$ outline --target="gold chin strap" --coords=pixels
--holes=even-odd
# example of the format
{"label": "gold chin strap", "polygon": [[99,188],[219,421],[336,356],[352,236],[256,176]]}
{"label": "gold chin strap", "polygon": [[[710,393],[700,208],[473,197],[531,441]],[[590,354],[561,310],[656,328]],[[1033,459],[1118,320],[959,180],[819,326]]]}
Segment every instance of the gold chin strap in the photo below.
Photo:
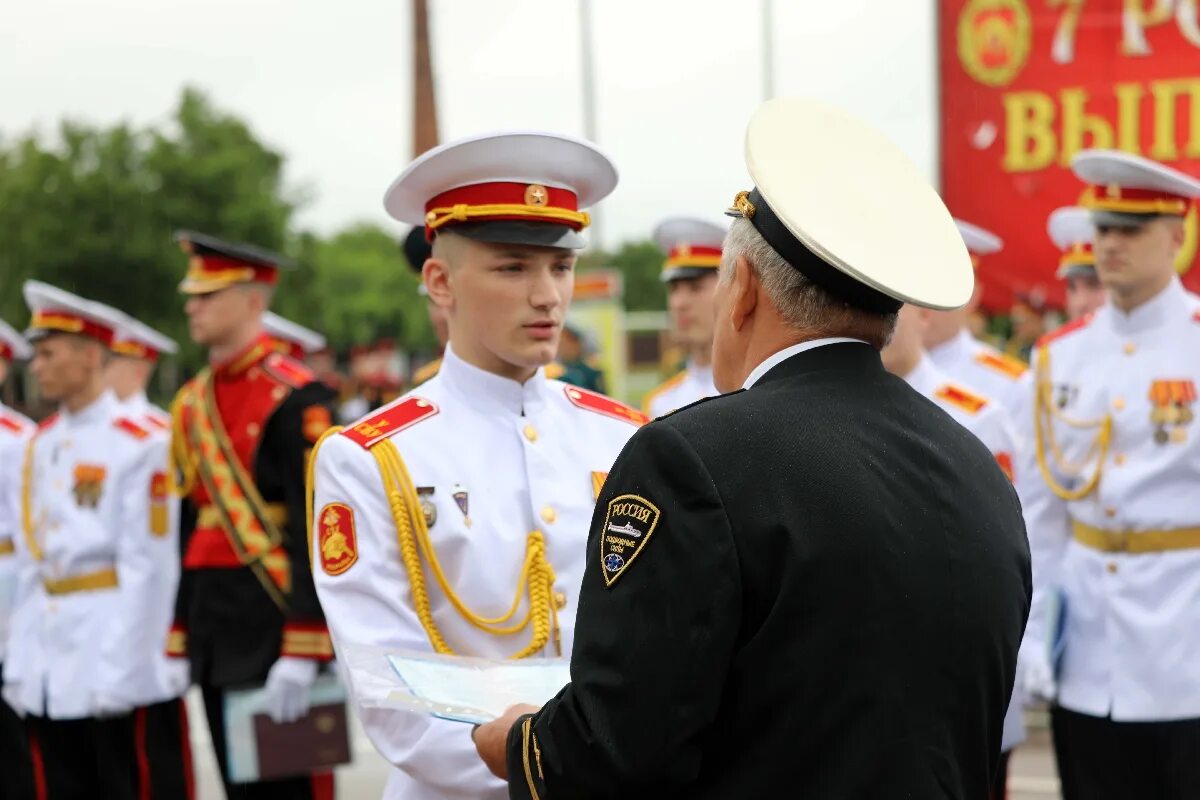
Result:
{"label": "gold chin strap", "polygon": [[[1043,478],[1053,493],[1064,501],[1082,500],[1097,489],[1111,443],[1112,433],[1112,417],[1107,414],[1098,419],[1083,421],[1070,418],[1062,414],[1056,407],[1052,398],[1053,387],[1050,381],[1049,356],[1048,347],[1042,346],[1037,349],[1035,373],[1036,387],[1034,414],[1036,453],[1038,464]],[[1077,430],[1098,428],[1096,436],[1083,460],[1077,463],[1070,463],[1061,451],[1054,434],[1054,424],[1056,420]],[[1047,443],[1059,471],[1070,476],[1079,476],[1090,461],[1095,461],[1093,473],[1079,488],[1069,489],[1057,481],[1047,461],[1046,448]]]}
{"label": "gold chin strap", "polygon": [[[455,655],[433,618],[422,560],[423,556],[440,589],[460,615],[476,628],[493,635],[512,635],[532,627],[531,642],[510,658],[521,659],[540,653],[553,637],[557,654],[561,656],[561,640],[558,619],[558,607],[553,589],[556,576],[546,557],[544,535],[536,530],[528,534],[524,562],[512,605],[505,615],[491,618],[484,617],[468,607],[451,586],[436,555],[412,479],[394,443],[387,439],[373,446],[370,450],[377,462],[396,529],[401,558],[408,576],[415,611],[436,653]],[[340,426],[328,430],[314,446],[308,465],[307,488],[307,505],[310,553],[312,549],[313,514],[313,490],[316,455],[325,438],[340,431]],[[513,621],[520,609],[523,595],[528,597],[528,610],[518,621]]]}

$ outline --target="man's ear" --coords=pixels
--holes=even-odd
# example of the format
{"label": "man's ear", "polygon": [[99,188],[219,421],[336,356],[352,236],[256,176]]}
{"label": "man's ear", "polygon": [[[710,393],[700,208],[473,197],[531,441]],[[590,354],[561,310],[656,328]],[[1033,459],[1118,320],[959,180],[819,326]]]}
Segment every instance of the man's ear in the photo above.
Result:
{"label": "man's ear", "polygon": [[739,255],[735,261],[730,289],[732,296],[732,301],[730,307],[730,321],[734,330],[740,331],[754,313],[758,304],[760,284],[756,273],[749,261],[744,255]]}
{"label": "man's ear", "polygon": [[450,309],[453,304],[452,278],[448,263],[440,258],[431,257],[425,261],[422,270],[422,279],[429,298],[434,304],[443,309]]}

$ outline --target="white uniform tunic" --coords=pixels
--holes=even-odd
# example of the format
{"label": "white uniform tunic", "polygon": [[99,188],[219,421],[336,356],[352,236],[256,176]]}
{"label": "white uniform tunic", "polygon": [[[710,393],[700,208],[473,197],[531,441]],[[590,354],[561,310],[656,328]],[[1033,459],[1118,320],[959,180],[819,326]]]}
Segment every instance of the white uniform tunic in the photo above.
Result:
{"label": "white uniform tunic", "polygon": [[1031,373],[1022,362],[971,336],[968,331],[962,329],[957,336],[929,350],[928,354],[933,363],[950,378],[976,390],[1000,404],[1008,414],[1019,443],[1024,443],[1031,395]]}
{"label": "white uniform tunic", "polygon": [[[905,379],[916,390],[934,402],[976,437],[989,449],[1012,480],[1017,459],[1017,441],[1005,409],[999,404],[951,380],[925,356]],[[1005,717],[1001,751],[1008,751],[1026,739],[1022,710],[1025,697],[1015,688]]]}
{"label": "white uniform tunic", "polygon": [[[1123,722],[1200,718],[1200,546],[1132,553],[1160,530],[1176,541],[1190,529],[1200,529],[1200,425],[1196,421],[1200,380],[1200,311],[1195,300],[1175,279],[1163,292],[1128,314],[1106,304],[1091,317],[1064,327],[1042,340],[1049,357],[1049,399],[1055,413],[1078,422],[1111,418],[1111,443],[1099,464],[1100,476],[1096,489],[1080,499],[1061,500],[1036,471],[1023,494],[1034,568],[1034,602],[1029,632],[1048,639],[1047,597],[1060,588],[1066,601],[1064,648],[1058,678],[1058,702],[1070,710]],[[1080,489],[1095,474],[1098,458],[1089,455],[1098,435],[1098,427],[1077,428],[1055,419],[1053,431],[1059,454],[1047,440],[1044,450],[1046,463],[1063,489]],[[1091,536],[1134,543],[1130,548],[1091,546],[1074,538],[1078,529]]]}
{"label": "white uniform tunic", "polygon": [[[438,376],[323,443],[315,459],[314,571],[317,589],[337,650],[351,644],[431,651],[431,640],[414,612],[409,580],[399,550],[396,526],[384,492],[380,470],[370,449],[349,435],[355,430],[400,430],[391,436],[428,511],[430,539],[451,586],[472,610],[487,618],[507,612],[517,591],[529,532],[540,529],[546,538],[546,556],[557,577],[553,589],[566,600],[558,613],[563,657],[570,654],[579,588],[585,563],[588,531],[600,484],[642,415],[604,398],[612,414],[582,407],[574,399],[594,397],[539,373],[523,385],[467,365],[448,348]],[[440,798],[507,798],[506,785],[491,775],[475,753],[468,726],[400,712],[359,708],[361,718],[376,747],[396,767],[384,796],[412,800]],[[531,639],[530,629],[500,637],[474,627],[451,606],[422,557],[433,619],[456,654],[500,658],[519,652]],[[329,567],[322,559],[322,520],[332,503],[352,509],[356,562]],[[404,419],[423,409],[430,413],[407,427]],[[541,653],[556,656],[552,642]]]}
{"label": "white uniform tunic", "polygon": [[[167,699],[164,651],[170,607],[162,607],[162,598],[172,595],[178,580],[177,503],[166,488],[167,437],[152,433],[125,418],[113,393],[107,392],[89,406],[73,414],[64,410],[38,431],[33,440],[28,499],[30,528],[23,532],[17,558],[23,574],[28,570],[32,580],[22,580],[12,623],[6,681],[17,685],[16,697],[25,712],[61,719],[84,718],[117,708],[145,705]],[[115,570],[117,586],[98,576]]]}
{"label": "white uniform tunic", "polygon": [[169,430],[171,425],[171,419],[168,412],[150,403],[144,392],[138,392],[120,401],[123,414],[152,431],[160,430],[165,431]]}
{"label": "white uniform tunic", "polygon": [[20,535],[20,491],[21,469],[28,440],[36,429],[34,423],[22,415],[0,404],[0,664],[5,661],[10,618],[16,596],[18,575],[15,549]]}
{"label": "white uniform tunic", "polygon": [[711,367],[700,367],[690,364],[685,369],[649,392],[643,402],[645,413],[652,418],[658,418],[705,398],[720,394],[713,382],[713,375]]}

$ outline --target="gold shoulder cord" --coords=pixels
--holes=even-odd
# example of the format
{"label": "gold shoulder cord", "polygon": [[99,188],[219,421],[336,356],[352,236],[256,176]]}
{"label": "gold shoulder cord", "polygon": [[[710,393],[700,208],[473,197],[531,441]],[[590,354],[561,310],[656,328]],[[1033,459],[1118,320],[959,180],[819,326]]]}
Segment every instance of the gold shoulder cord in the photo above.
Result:
{"label": "gold shoulder cord", "polygon": [[42,552],[36,540],[33,522],[32,499],[32,479],[34,455],[34,447],[36,435],[27,442],[22,472],[21,515],[23,532],[27,546],[32,557],[39,562],[42,558]]}
{"label": "gold shoulder cord", "polygon": [[171,426],[169,479],[171,492],[179,497],[187,497],[194,489],[197,477],[197,470],[188,449],[186,433],[184,429],[184,408],[187,404],[186,395],[190,390],[186,384],[174,398],[170,408]]}
{"label": "gold shoulder cord", "polygon": [[[394,443],[387,439],[370,448],[378,466],[395,526],[401,556],[409,581],[415,611],[436,653],[455,655],[433,619],[422,555],[443,593],[460,615],[476,628],[494,635],[512,635],[532,626],[531,642],[511,658],[526,658],[543,650],[552,637],[557,651],[561,656],[561,641],[558,620],[558,610],[552,587],[557,577],[546,558],[544,537],[540,531],[533,531],[527,536],[525,559],[512,606],[506,614],[493,618],[484,617],[468,607],[451,587],[434,550],[412,479]],[[313,447],[307,470],[307,509],[310,553],[312,552],[314,479],[316,455],[325,439],[342,429],[336,426],[328,430]],[[529,609],[519,621],[513,622],[520,608],[522,595],[529,597]]]}
{"label": "gold shoulder cord", "polygon": [[[1040,471],[1048,486],[1055,495],[1066,501],[1079,500],[1091,494],[1098,486],[1110,446],[1112,434],[1112,418],[1107,414],[1098,419],[1086,421],[1076,420],[1063,415],[1055,406],[1051,395],[1053,390],[1050,380],[1048,347],[1042,346],[1037,349],[1035,378],[1036,386],[1034,413],[1036,454]],[[1061,451],[1054,434],[1054,424],[1056,420],[1075,429],[1099,428],[1088,452],[1080,463],[1069,463]],[[1046,449],[1047,442],[1059,470],[1069,475],[1078,476],[1087,464],[1094,459],[1095,463],[1093,474],[1083,485],[1075,489],[1068,489],[1056,480],[1047,462]]]}

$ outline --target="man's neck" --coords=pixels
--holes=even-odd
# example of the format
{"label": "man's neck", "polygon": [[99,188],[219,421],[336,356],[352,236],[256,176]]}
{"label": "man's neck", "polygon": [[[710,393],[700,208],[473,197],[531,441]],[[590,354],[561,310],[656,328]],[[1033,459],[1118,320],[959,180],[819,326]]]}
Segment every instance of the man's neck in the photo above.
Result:
{"label": "man's neck", "polygon": [[452,339],[449,344],[457,358],[471,366],[494,375],[523,384],[532,378],[537,372],[537,368],[532,368],[507,362],[499,358],[484,348],[455,347]]}
{"label": "man's neck", "polygon": [[223,364],[233,359],[250,347],[261,334],[261,325],[255,324],[241,327],[220,342],[210,344],[208,356],[210,364],[216,365]]}
{"label": "man's neck", "polygon": [[1114,287],[1110,289],[1110,296],[1115,307],[1126,314],[1130,313],[1159,295],[1171,282],[1175,274],[1173,270],[1171,272],[1156,276],[1154,280],[1145,282],[1136,286],[1120,288]]}
{"label": "man's neck", "polygon": [[105,391],[105,384],[97,378],[92,380],[81,390],[65,398],[62,403],[66,411],[72,414],[79,412],[93,404]]}

